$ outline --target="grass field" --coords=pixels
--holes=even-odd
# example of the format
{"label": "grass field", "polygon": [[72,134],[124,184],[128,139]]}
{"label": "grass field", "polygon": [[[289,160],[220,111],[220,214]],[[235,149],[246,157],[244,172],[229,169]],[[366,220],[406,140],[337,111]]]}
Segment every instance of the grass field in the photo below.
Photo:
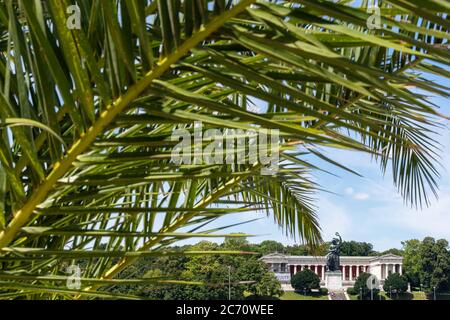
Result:
{"label": "grass field", "polygon": [[[428,300],[424,292],[415,291],[411,293],[405,293],[398,296],[395,294],[392,295],[392,299],[390,299],[389,294],[381,291],[380,296],[374,297],[374,300]],[[321,295],[318,293],[311,293],[307,295],[302,294],[294,292],[285,292],[283,296],[281,296],[280,300],[328,300],[328,295]],[[450,293],[443,293],[437,295],[437,300],[450,300]],[[350,300],[358,300],[358,295],[349,295]]]}
{"label": "grass field", "polygon": [[[381,298],[381,300],[428,300],[424,292],[414,291],[415,292],[400,294],[397,298],[397,294],[392,294],[392,299],[390,298],[388,293],[382,292],[380,294]],[[443,293],[437,295],[437,300],[450,300],[450,293]],[[353,300],[358,300],[358,296],[356,295],[350,295],[350,299]],[[378,300],[380,299],[378,296],[374,299]]]}
{"label": "grass field", "polygon": [[427,300],[426,296],[424,292],[416,292],[400,294],[397,296],[394,292],[392,295],[392,299],[390,298],[388,293],[384,292],[381,293],[385,300]]}
{"label": "grass field", "polygon": [[279,299],[284,300],[328,300],[328,295],[321,295],[318,293],[311,293],[305,296],[305,295],[294,292],[285,292],[283,296]]}
{"label": "grass field", "polygon": [[450,293],[440,293],[442,294],[438,294],[437,299],[440,300],[450,300]]}

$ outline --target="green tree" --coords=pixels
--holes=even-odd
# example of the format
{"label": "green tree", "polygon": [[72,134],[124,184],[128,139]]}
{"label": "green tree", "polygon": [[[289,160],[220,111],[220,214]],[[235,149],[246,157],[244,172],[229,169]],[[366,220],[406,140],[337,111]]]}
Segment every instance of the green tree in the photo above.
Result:
{"label": "green tree", "polygon": [[262,242],[261,242],[258,247],[259,247],[259,253],[260,251],[262,255],[265,255],[271,253],[280,252],[278,253],[283,253],[285,252],[285,248],[283,244],[279,242],[270,240],[266,240]]}
{"label": "green tree", "polygon": [[254,286],[255,289],[252,293],[256,296],[261,297],[279,297],[284,294],[280,283],[273,273],[263,272],[262,276],[258,282]]}
{"label": "green tree", "polygon": [[[383,172],[391,169],[394,183],[407,203],[418,206],[426,205],[437,187],[438,167],[434,134],[442,118],[439,108],[426,99],[427,94],[448,96],[448,89],[419,75],[424,72],[448,78],[448,7],[444,1],[426,1],[415,7],[407,1],[382,2],[380,31],[367,27],[369,0],[354,4],[348,1],[317,1],[221,0],[77,0],[82,28],[68,30],[67,25],[69,0],[6,0],[0,2],[0,88],[0,249],[3,258],[0,288],[16,298],[96,298],[99,291],[111,298],[134,298],[106,293],[104,287],[120,285],[115,279],[121,272],[148,256],[185,255],[191,257],[200,253],[173,251],[171,246],[177,241],[193,238],[233,236],[218,233],[230,225],[209,228],[212,222],[233,212],[245,217],[248,211],[264,209],[285,232],[310,245],[319,245],[322,241],[313,195],[320,189],[310,174],[324,169],[324,163],[352,172],[352,161],[336,161],[323,154],[323,148],[344,149],[374,155]],[[266,159],[253,159],[254,154],[232,158],[233,152],[217,149],[215,155],[223,158],[212,165],[209,157],[200,157],[197,143],[190,149],[192,157],[182,164],[171,156],[183,149],[175,138],[181,134],[188,141],[215,132],[214,137],[239,138],[248,142],[252,137],[242,137],[242,129],[262,133],[256,145],[261,151],[267,129],[278,130],[279,158],[273,153],[273,171],[266,170]],[[85,259],[82,291],[60,291],[62,268],[69,260]],[[153,280],[133,277],[136,282],[147,284]],[[205,256],[214,256],[219,252],[200,252]],[[256,102],[262,107],[258,113],[252,107]],[[93,284],[90,279],[103,280]]]}
{"label": "green tree", "polygon": [[369,256],[373,254],[374,253],[372,244],[364,242],[350,241],[344,241],[342,244],[341,250],[341,254],[344,256]]}
{"label": "green tree", "polygon": [[303,245],[299,245],[287,246],[285,250],[286,253],[290,255],[303,256],[313,255],[314,256],[322,256],[326,255],[329,247],[329,243],[323,243],[316,246]]}
{"label": "green tree", "polygon": [[291,280],[291,284],[293,288],[297,291],[303,292],[305,289],[308,293],[309,292],[313,289],[320,289],[320,280],[319,276],[312,271],[313,270],[306,269],[300,272],[299,272],[292,276]]}
{"label": "green tree", "polygon": [[301,256],[306,256],[310,255],[310,248],[306,245],[295,245],[291,246],[287,246],[286,249],[286,253],[290,255]]}
{"label": "green tree", "polygon": [[[219,300],[228,299],[229,280],[231,283],[231,295],[233,299],[241,300],[250,295],[255,297],[274,298],[279,297],[283,292],[280,284],[273,273],[269,271],[267,265],[253,255],[209,255],[205,256],[195,256],[181,261],[175,257],[162,257],[152,263],[151,268],[158,268],[147,271],[146,276],[164,275],[168,277],[197,284],[193,285],[158,285],[128,288],[124,291],[113,291],[143,296],[156,299],[195,300]],[[218,248],[233,249],[242,249],[251,245],[246,241],[232,241],[226,240],[221,245],[207,241],[202,241],[183,249],[201,251],[208,250],[214,250]],[[170,269],[169,273],[165,274],[160,270],[165,270],[165,264]],[[182,263],[175,266],[171,259]],[[170,270],[173,265],[177,270]]]}
{"label": "green tree", "polygon": [[[222,256],[221,260],[224,265],[232,266],[234,275],[238,283],[240,281],[253,282],[240,288],[240,290],[245,291],[255,296],[274,297],[279,297],[282,293],[281,285],[272,272],[270,272],[267,265],[258,259],[258,257],[253,255],[249,256]],[[225,241],[223,245],[224,249],[243,250],[251,250],[258,251],[258,248],[262,245],[250,245],[247,241],[243,242],[242,240],[239,241]]]}
{"label": "green tree", "polygon": [[368,287],[368,283],[367,283],[369,279],[372,275],[369,273],[361,273],[357,279],[356,280],[353,289],[353,293],[358,295],[358,299],[360,299],[362,294],[362,298],[363,300],[370,299],[373,295],[374,299],[378,294],[380,290],[376,288],[372,288]]}
{"label": "green tree", "polygon": [[420,271],[422,266],[421,261],[420,251],[421,241],[416,239],[413,239],[402,242],[404,254],[403,255],[403,272],[406,277],[413,287],[420,287]]}
{"label": "green tree", "polygon": [[448,249],[448,241],[443,239],[435,241],[435,239],[431,237],[426,237],[422,242],[419,249],[420,261],[420,270],[419,274],[421,283],[427,292],[429,293],[433,292],[434,288],[439,292],[447,289],[449,285],[450,267],[450,255]]}
{"label": "green tree", "polygon": [[258,247],[249,243],[249,241],[244,237],[226,237],[224,241],[221,246],[222,248],[227,249],[236,250],[249,251],[256,252]]}
{"label": "green tree", "polygon": [[[228,288],[226,285],[229,281],[229,267],[232,267],[231,280],[233,283],[239,281],[236,275],[235,266],[231,265],[232,257],[225,264],[219,255],[212,255],[204,256],[200,255],[198,256],[194,256],[185,263],[185,269],[182,273],[182,279],[188,281],[194,282],[199,281],[208,284],[216,285],[219,287],[209,286],[189,286],[189,291],[190,299],[197,300],[209,300],[228,299]],[[192,246],[190,250],[207,251],[214,251],[220,248],[218,244],[207,241],[202,241],[197,244]],[[235,299],[243,299],[243,289],[236,286],[232,286],[232,297]]]}
{"label": "green tree", "polygon": [[404,251],[400,249],[396,248],[392,248],[390,249],[389,249],[381,253],[381,255],[394,254],[392,255],[402,256],[404,255]]}
{"label": "green tree", "polygon": [[391,273],[385,280],[385,281],[383,285],[383,290],[388,293],[394,292],[398,294],[399,293],[403,293],[407,291],[408,287],[408,282],[406,277],[401,275],[397,273]]}

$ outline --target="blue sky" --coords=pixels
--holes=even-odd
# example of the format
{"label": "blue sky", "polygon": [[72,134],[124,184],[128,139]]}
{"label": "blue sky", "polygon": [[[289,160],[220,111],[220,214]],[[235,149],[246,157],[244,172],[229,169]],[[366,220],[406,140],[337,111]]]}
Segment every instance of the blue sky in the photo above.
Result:
{"label": "blue sky", "polygon": [[[446,168],[450,167],[450,130],[447,126],[443,133],[441,142],[444,146],[441,174],[439,196],[438,200],[433,200],[430,207],[418,210],[406,206],[394,186],[390,175],[383,176],[377,164],[371,160],[369,155],[354,152],[334,151],[327,153],[334,159],[347,164],[364,176],[362,178],[335,168],[338,177],[318,173],[314,175],[319,183],[331,193],[323,192],[318,193],[316,204],[324,239],[329,240],[335,232],[340,232],[344,240],[353,240],[369,242],[373,244],[375,249],[380,251],[394,247],[401,248],[401,241],[414,238],[422,238],[426,236],[450,239],[450,174]],[[257,242],[269,239],[291,244],[296,242],[284,235],[269,217],[232,230],[256,234],[268,234],[251,240]],[[220,223],[226,223],[224,218]],[[257,214],[253,216],[263,216]]]}
{"label": "blue sky", "polygon": [[[384,177],[377,163],[371,160],[370,155],[361,153],[337,150],[331,150],[326,154],[335,160],[348,166],[364,176],[362,178],[329,165],[323,168],[336,173],[339,177],[317,172],[314,175],[318,183],[325,189],[331,193],[321,192],[316,195],[316,202],[318,215],[323,233],[324,240],[330,240],[335,232],[340,232],[344,240],[353,240],[373,243],[375,250],[381,251],[391,248],[401,248],[402,241],[414,238],[421,239],[428,236],[450,240],[450,165],[450,122],[445,122],[445,128],[439,131],[440,136],[436,138],[442,145],[441,178],[439,182],[439,200],[433,199],[430,207],[418,210],[406,206],[393,184],[392,178],[388,171]],[[266,217],[255,222],[228,230],[229,231],[263,235],[249,240],[256,243],[269,239],[279,241],[286,244],[294,244],[294,240],[287,237],[271,219],[262,214],[255,213],[247,215],[237,215],[219,220],[217,225],[222,225],[230,224],[256,217]],[[441,107],[441,111],[448,116],[450,113],[447,107],[450,101],[442,98],[430,97],[432,101]],[[449,87],[450,82],[440,82]]]}
{"label": "blue sky", "polygon": [[[320,173],[316,175],[318,182],[333,194],[322,192],[317,195],[318,214],[323,232],[324,239],[330,239],[334,232],[340,232],[344,239],[371,242],[376,250],[383,250],[394,247],[401,248],[401,241],[414,238],[422,238],[426,236],[450,239],[450,165],[450,130],[448,121],[445,128],[439,132],[440,136],[437,140],[443,145],[442,154],[440,188],[438,200],[433,199],[430,207],[419,210],[409,208],[404,203],[393,184],[391,174],[383,176],[377,163],[372,161],[369,155],[353,152],[331,150],[328,155],[339,162],[348,164],[363,176],[363,178],[338,170],[339,178]],[[255,230],[263,230],[272,234],[262,238],[277,240],[284,243],[294,243],[287,238],[271,223],[270,219],[258,221],[259,227]],[[450,101],[442,98],[431,99],[439,105],[444,113],[449,114],[447,107]]]}

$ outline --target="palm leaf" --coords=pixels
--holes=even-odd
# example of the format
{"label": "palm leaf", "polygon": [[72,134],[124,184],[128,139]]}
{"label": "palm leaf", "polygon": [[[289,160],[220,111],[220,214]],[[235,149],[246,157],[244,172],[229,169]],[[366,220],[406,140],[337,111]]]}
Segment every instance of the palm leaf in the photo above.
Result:
{"label": "palm leaf", "polygon": [[[16,125],[2,127],[0,147],[0,261],[4,275],[0,288],[7,290],[0,297],[118,298],[98,290],[128,266],[143,256],[169,254],[169,246],[180,239],[202,237],[239,236],[216,233],[230,226],[208,229],[210,223],[229,214],[243,215],[250,210],[265,211],[290,235],[315,246],[321,242],[319,219],[315,211],[314,192],[320,188],[310,180],[311,171],[322,170],[313,160],[318,159],[355,174],[350,163],[340,163],[320,152],[323,147],[370,153],[384,171],[391,167],[395,183],[408,204],[419,206],[429,204],[429,194],[437,191],[439,147],[433,136],[443,112],[427,100],[427,93],[449,97],[449,87],[428,80],[421,72],[449,78],[449,67],[447,3],[439,1],[384,1],[380,6],[380,29],[367,29],[367,0],[356,6],[345,1],[191,0],[78,0],[82,24],[81,30],[66,28],[68,0],[35,1],[9,0],[0,3],[0,124],[7,124],[13,118]],[[280,160],[278,173],[271,176],[261,175],[262,163],[222,164],[201,163],[176,165],[170,159],[176,145],[171,137],[180,128],[194,134],[196,121],[203,121],[203,131],[225,128],[232,137],[239,136],[238,130],[280,130]],[[64,263],[85,260],[83,279],[89,279],[81,292],[53,287]],[[251,105],[260,105],[259,113],[252,109]]]}

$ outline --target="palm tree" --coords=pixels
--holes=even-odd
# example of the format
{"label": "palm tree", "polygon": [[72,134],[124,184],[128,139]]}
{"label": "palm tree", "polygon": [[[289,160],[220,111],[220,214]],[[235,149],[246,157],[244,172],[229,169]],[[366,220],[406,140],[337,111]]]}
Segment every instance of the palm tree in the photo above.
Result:
{"label": "palm tree", "polygon": [[[1,121],[0,166],[0,298],[134,298],[114,295],[102,290],[105,286],[157,282],[162,279],[114,279],[118,273],[141,257],[174,254],[197,255],[217,252],[172,252],[170,245],[179,240],[196,237],[222,237],[224,228],[215,228],[209,225],[222,216],[236,214],[243,216],[253,210],[263,210],[290,234],[311,245],[317,245],[322,241],[314,204],[314,193],[318,188],[311,176],[319,159],[351,172],[350,164],[340,163],[326,156],[324,149],[335,148],[370,153],[383,171],[392,170],[395,184],[408,204],[419,207],[428,204],[430,192],[436,193],[438,173],[437,164],[439,146],[433,132],[443,122],[438,107],[427,100],[427,93],[448,97],[448,87],[425,78],[422,73],[449,77],[450,54],[448,50],[449,3],[441,0],[384,0],[377,11],[365,0],[356,6],[347,1],[283,0],[79,0],[50,0],[46,1],[6,0],[0,3],[1,60],[0,113]],[[261,160],[244,164],[174,164],[170,157],[178,142],[170,138],[180,128],[194,134],[196,121],[202,121],[203,130],[278,130],[280,146],[279,171],[271,175],[263,175]],[[81,288],[66,288],[60,284],[66,281],[65,266],[82,264]]]}

